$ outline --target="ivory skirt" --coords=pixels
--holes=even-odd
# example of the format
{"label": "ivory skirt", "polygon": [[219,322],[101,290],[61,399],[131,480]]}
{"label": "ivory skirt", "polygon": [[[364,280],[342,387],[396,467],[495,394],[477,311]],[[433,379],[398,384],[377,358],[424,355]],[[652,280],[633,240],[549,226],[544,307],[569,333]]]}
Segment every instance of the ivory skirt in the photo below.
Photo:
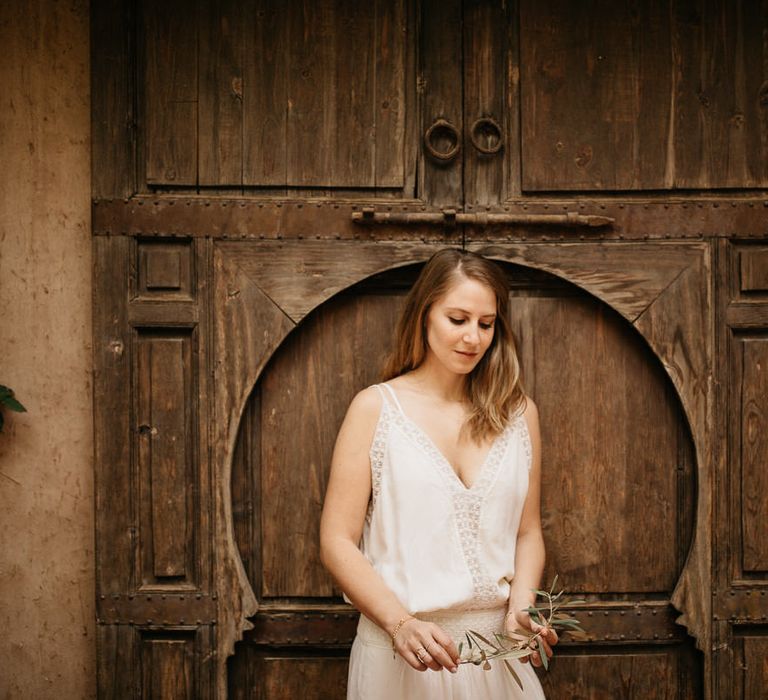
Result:
{"label": "ivory skirt", "polygon": [[[347,700],[502,700],[508,698],[518,700],[545,700],[543,689],[531,664],[510,660],[523,685],[522,691],[501,661],[492,662],[490,671],[471,664],[460,664],[456,674],[446,671],[416,671],[398,654],[394,655],[390,636],[369,619],[361,615],[351,652],[349,668]],[[492,640],[494,632],[502,632],[506,607],[500,609],[419,614],[418,618],[436,623],[458,643],[464,639],[464,631],[471,629]]]}

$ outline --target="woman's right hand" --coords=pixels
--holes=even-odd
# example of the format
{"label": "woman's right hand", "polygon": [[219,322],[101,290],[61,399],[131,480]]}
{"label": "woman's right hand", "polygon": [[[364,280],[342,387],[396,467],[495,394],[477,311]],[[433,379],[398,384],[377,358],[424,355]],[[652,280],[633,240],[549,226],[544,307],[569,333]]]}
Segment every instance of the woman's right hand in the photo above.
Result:
{"label": "woman's right hand", "polygon": [[458,670],[459,654],[455,644],[451,637],[447,634],[436,624],[413,618],[401,626],[398,632],[394,643],[396,651],[401,655],[410,666],[419,671],[425,671],[429,668],[434,671],[439,671],[444,668],[454,673]]}

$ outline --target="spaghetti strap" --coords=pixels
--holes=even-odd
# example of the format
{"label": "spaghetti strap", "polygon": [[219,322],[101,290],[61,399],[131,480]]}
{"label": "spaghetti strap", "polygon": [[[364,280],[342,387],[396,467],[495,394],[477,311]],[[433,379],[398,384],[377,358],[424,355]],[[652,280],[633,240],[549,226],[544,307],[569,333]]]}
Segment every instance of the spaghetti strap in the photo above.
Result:
{"label": "spaghetti strap", "polygon": [[405,414],[399,401],[396,394],[393,389],[390,385],[384,382],[385,383],[377,384],[380,388],[381,386],[385,387],[388,391],[399,411],[404,415]]}

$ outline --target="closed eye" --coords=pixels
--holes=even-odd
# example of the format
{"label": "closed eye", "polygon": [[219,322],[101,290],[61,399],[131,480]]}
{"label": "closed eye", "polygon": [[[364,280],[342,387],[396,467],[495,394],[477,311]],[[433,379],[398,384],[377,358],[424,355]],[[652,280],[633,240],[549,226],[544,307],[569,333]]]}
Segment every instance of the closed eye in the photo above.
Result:
{"label": "closed eye", "polygon": [[[460,325],[464,323],[465,319],[456,319],[450,316],[449,319],[454,325]],[[493,328],[493,323],[480,323],[479,326],[486,330]]]}

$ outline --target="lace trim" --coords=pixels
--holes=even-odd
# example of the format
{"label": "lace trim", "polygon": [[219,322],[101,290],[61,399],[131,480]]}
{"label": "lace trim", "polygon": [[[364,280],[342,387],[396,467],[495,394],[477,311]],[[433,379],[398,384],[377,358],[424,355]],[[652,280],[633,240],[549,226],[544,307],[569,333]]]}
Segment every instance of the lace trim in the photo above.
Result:
{"label": "lace trim", "polygon": [[390,408],[388,400],[382,395],[382,406],[369,453],[371,468],[371,498],[369,502],[367,513],[367,517],[369,521],[374,507],[380,493],[384,459],[386,448],[386,443],[390,414]]}
{"label": "lace trim", "polygon": [[530,471],[532,467],[532,444],[527,422],[521,414],[517,419],[520,425],[520,430],[521,438],[526,458],[527,470]]}

